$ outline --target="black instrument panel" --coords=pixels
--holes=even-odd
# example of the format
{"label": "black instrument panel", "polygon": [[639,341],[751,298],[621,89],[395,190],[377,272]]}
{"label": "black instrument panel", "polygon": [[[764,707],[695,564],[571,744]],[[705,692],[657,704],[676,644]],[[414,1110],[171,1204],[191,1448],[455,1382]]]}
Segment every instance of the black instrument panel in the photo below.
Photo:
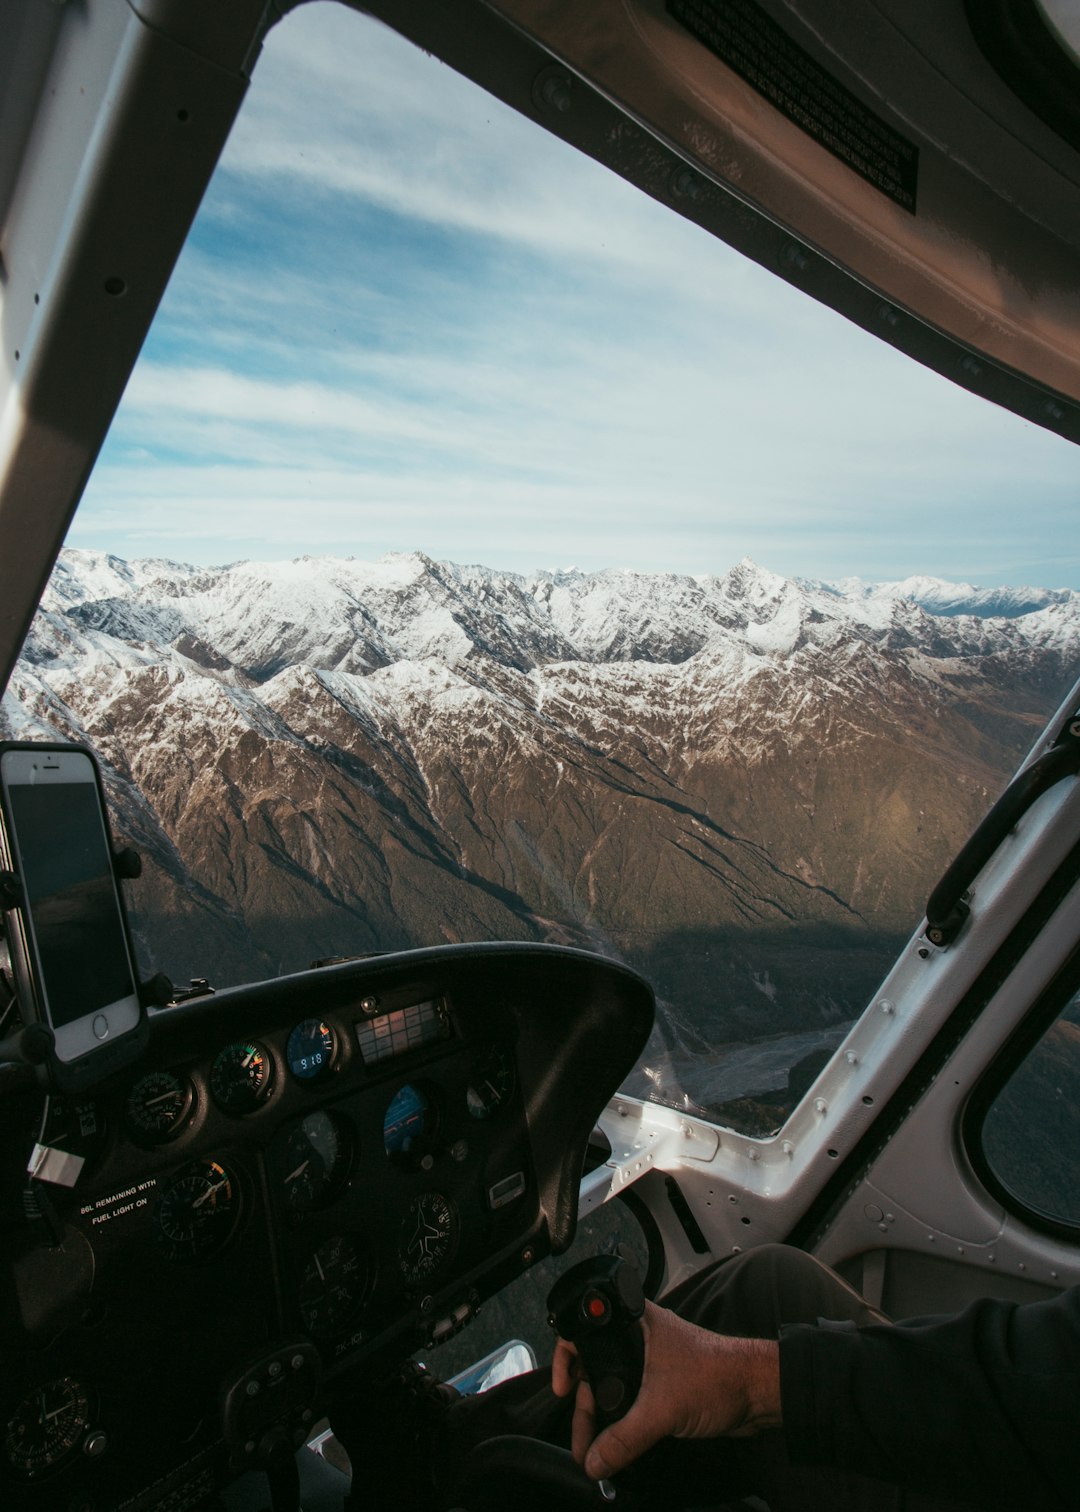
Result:
{"label": "black instrument panel", "polygon": [[0,1502],[15,1509],[53,1506],[60,1491],[92,1492],[96,1509],[151,1507],[176,1486],[183,1497],[237,1472],[254,1440],[235,1430],[237,1394],[251,1421],[290,1385],[289,1427],[297,1432],[426,1343],[437,1342],[466,1324],[481,1301],[572,1236],[582,1157],[596,1115],[632,1064],[651,1026],[652,992],[633,973],[578,952],[531,946],[479,946],[420,952],[334,967],[199,999],[153,1016],[149,1052],[128,1076],[75,1103],[53,1100],[49,1137],[85,1162],[73,1188],[48,1187],[45,1216],[17,1214],[22,1179],[7,1121],[0,1172],[0,1266],[12,1294],[0,1317]]}

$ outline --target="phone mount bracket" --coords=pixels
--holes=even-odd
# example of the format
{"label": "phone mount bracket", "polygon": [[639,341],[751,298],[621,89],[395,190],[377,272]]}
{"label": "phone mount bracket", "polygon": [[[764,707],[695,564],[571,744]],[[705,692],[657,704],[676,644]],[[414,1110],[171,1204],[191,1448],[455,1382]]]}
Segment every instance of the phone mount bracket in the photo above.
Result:
{"label": "phone mount bracket", "polygon": [[60,1092],[81,1092],[89,1090],[142,1056],[149,1042],[149,1023],[144,1007],[136,1026],[116,1041],[103,1044],[87,1054],[71,1061],[61,1061],[55,1054],[55,1038],[51,1028],[39,1022],[31,1022],[0,1042],[0,1064],[8,1063],[25,1067],[43,1089]]}
{"label": "phone mount bracket", "polygon": [[[73,1061],[60,1061],[55,1052],[55,1037],[51,1028],[37,1019],[36,1004],[27,1004],[12,973],[6,973],[25,1023],[8,1037],[0,1040],[0,1063],[24,1066],[42,1088],[62,1092],[79,1092],[91,1088],[142,1056],[150,1038],[146,1007],[164,1005],[174,1000],[173,984],[163,972],[145,981],[136,982],[141,1008],[138,1024],[121,1038],[103,1044]],[[16,871],[0,870],[0,943],[7,936],[6,915],[25,906],[23,883]],[[141,857],[129,846],[112,853],[117,878],[134,879],[142,873]]]}

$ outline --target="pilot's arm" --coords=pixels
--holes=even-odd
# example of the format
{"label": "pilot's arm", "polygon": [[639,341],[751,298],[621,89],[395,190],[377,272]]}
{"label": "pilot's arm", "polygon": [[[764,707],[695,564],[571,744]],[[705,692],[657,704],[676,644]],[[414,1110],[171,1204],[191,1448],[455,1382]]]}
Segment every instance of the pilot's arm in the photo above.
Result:
{"label": "pilot's arm", "polygon": [[781,1395],[787,1455],[796,1463],[839,1466],[910,1488],[988,1507],[1076,1508],[1080,1473],[1080,1287],[1050,1300],[1021,1306],[984,1298],[952,1318],[920,1320],[843,1332],[800,1325],[784,1329],[780,1345]]}
{"label": "pilot's arm", "polygon": [[[637,1401],[623,1419],[596,1437],[591,1395],[586,1384],[578,1387],[573,1426],[574,1453],[592,1477],[613,1475],[666,1435],[681,1438],[747,1436],[781,1423],[789,1462],[837,1469],[984,1508],[1038,1506],[1041,1512],[1074,1508],[1080,1476],[1080,1288],[1049,1301],[1021,1306],[988,1300],[977,1302],[956,1317],[850,1329],[801,1324],[784,1328],[779,1341],[728,1339],[694,1326],[661,1307],[646,1306],[645,1372]],[[553,1389],[563,1397],[574,1389],[574,1351],[560,1341],[553,1365]]]}

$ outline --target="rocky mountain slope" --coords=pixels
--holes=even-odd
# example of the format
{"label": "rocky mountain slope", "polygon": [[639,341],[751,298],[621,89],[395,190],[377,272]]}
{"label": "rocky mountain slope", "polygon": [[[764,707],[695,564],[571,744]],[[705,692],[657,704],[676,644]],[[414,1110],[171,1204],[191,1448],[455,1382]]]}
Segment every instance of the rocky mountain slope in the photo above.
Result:
{"label": "rocky mountain slope", "polygon": [[1064,696],[1080,657],[1080,594],[1032,589],[981,591],[922,579],[892,586],[783,580],[746,560],[721,577],[568,572],[522,576],[403,555],[372,563],[329,558],[205,568],[67,550],[57,567],[2,710],[8,734],[85,739],[102,755],[119,829],[147,854],[147,874],[131,891],[144,967],[223,983],[300,967],[327,956],[470,938],[527,938],[574,942],[625,958],[652,976],[665,1006],[666,1058],[731,1094],[732,1043],[754,1040],[742,1088],[766,1074],[761,1037],[786,1035],[799,1052],[860,1009],[902,936],[919,920],[928,890]]}

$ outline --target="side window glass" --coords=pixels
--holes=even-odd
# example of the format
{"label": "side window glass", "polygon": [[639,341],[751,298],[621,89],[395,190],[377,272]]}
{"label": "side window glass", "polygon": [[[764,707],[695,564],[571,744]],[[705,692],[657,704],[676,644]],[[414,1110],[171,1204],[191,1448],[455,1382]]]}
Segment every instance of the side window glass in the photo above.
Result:
{"label": "side window glass", "polygon": [[1077,995],[1000,1090],[984,1120],[981,1133],[981,1152],[994,1178],[1015,1202],[1054,1222],[1080,1226],[1080,994]]}

